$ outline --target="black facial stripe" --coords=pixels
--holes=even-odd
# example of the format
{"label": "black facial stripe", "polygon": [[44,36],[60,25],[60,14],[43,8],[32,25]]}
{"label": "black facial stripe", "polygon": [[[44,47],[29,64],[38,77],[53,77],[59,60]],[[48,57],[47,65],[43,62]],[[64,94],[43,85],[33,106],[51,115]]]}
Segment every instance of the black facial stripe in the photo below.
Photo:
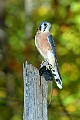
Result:
{"label": "black facial stripe", "polygon": [[47,26],[45,26],[44,28],[44,32],[45,30]]}
{"label": "black facial stripe", "polygon": [[44,27],[45,25],[44,30],[44,32],[47,26],[46,22],[45,24],[44,22]]}
{"label": "black facial stripe", "polygon": [[39,27],[39,30],[41,30],[41,24]]}

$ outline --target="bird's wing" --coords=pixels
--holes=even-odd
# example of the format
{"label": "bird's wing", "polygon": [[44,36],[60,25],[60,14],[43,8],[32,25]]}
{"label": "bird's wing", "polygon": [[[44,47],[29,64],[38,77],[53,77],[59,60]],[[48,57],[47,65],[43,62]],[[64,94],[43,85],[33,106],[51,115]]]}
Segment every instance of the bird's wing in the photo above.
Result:
{"label": "bird's wing", "polygon": [[[56,65],[58,67],[57,59],[56,54],[55,44],[53,39],[52,35],[49,35],[48,38],[48,42],[51,48],[51,51],[49,51],[49,57],[51,60],[51,56],[54,61],[54,67]],[[53,64],[52,65],[53,67]]]}
{"label": "bird's wing", "polygon": [[[48,42],[50,45],[52,51],[47,52],[50,53],[48,55],[48,59],[49,61],[52,66],[52,67],[51,70],[52,68],[52,73],[56,81],[57,86],[60,88],[62,88],[62,81],[61,77],[58,66],[56,55],[56,51],[54,41],[52,35],[49,35],[48,38]],[[52,64],[51,63],[54,61],[54,65]]]}
{"label": "bird's wing", "polygon": [[49,35],[48,37],[48,41],[52,50],[53,53],[55,58],[56,58],[56,52],[55,45],[52,35]]}

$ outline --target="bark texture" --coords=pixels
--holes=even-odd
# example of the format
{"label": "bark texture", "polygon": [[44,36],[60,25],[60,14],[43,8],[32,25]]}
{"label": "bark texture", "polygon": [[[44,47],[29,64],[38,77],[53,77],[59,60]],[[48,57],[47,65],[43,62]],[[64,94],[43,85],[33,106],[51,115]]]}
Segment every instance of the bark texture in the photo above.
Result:
{"label": "bark texture", "polygon": [[38,69],[34,67],[30,64],[29,65],[26,61],[24,65],[23,63],[23,72],[24,88],[24,107],[23,120],[47,120],[47,90],[48,88],[46,80],[42,77],[41,78],[41,87],[40,84],[40,78]]}

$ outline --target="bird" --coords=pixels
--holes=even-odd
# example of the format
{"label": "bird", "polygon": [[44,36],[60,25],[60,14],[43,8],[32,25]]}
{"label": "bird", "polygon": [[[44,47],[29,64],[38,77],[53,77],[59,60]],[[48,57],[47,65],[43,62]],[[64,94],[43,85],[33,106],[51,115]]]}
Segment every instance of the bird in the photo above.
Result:
{"label": "bird", "polygon": [[57,85],[61,90],[62,88],[62,80],[59,69],[56,55],[56,50],[54,40],[52,34],[50,32],[51,27],[52,27],[50,23],[46,21],[42,22],[41,22],[38,27],[35,37],[35,45],[37,48],[37,49],[41,55],[44,59],[44,64],[46,61],[46,67],[48,64],[49,69],[50,69],[53,76]]}

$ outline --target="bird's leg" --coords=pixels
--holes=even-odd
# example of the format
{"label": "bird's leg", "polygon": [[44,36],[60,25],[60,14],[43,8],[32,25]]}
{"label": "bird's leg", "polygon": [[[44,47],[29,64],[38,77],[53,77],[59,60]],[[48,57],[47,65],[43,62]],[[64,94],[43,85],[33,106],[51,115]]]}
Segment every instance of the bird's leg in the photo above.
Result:
{"label": "bird's leg", "polygon": [[41,66],[40,64],[39,74],[41,77],[46,70],[46,66],[48,65],[48,62],[46,61],[42,61]]}
{"label": "bird's leg", "polygon": [[44,65],[45,66],[49,65],[49,64],[47,60],[45,60],[43,61],[42,62],[40,66],[41,69]]}
{"label": "bird's leg", "polygon": [[46,66],[44,66],[39,69],[40,81],[40,87],[41,85],[41,77],[44,73],[45,69],[46,71]]}
{"label": "bird's leg", "polygon": [[41,85],[41,77],[44,73],[46,71],[46,67],[47,63],[46,61],[42,61],[41,65],[40,66],[39,72],[40,78],[40,87]]}
{"label": "bird's leg", "polygon": [[45,80],[48,81],[52,81],[53,79],[52,74],[50,69],[49,64],[47,61],[43,61],[41,64],[39,72],[40,78],[40,85],[41,83],[41,76],[44,76]]}
{"label": "bird's leg", "polygon": [[[51,89],[50,100],[48,104],[48,106],[51,102],[52,98],[52,83],[53,77],[51,72],[50,65],[47,61],[42,61],[39,72],[40,76],[40,87],[41,85],[41,76],[43,75],[45,79],[47,82],[50,81],[51,81]],[[42,98],[43,96],[43,91],[42,93]]]}

